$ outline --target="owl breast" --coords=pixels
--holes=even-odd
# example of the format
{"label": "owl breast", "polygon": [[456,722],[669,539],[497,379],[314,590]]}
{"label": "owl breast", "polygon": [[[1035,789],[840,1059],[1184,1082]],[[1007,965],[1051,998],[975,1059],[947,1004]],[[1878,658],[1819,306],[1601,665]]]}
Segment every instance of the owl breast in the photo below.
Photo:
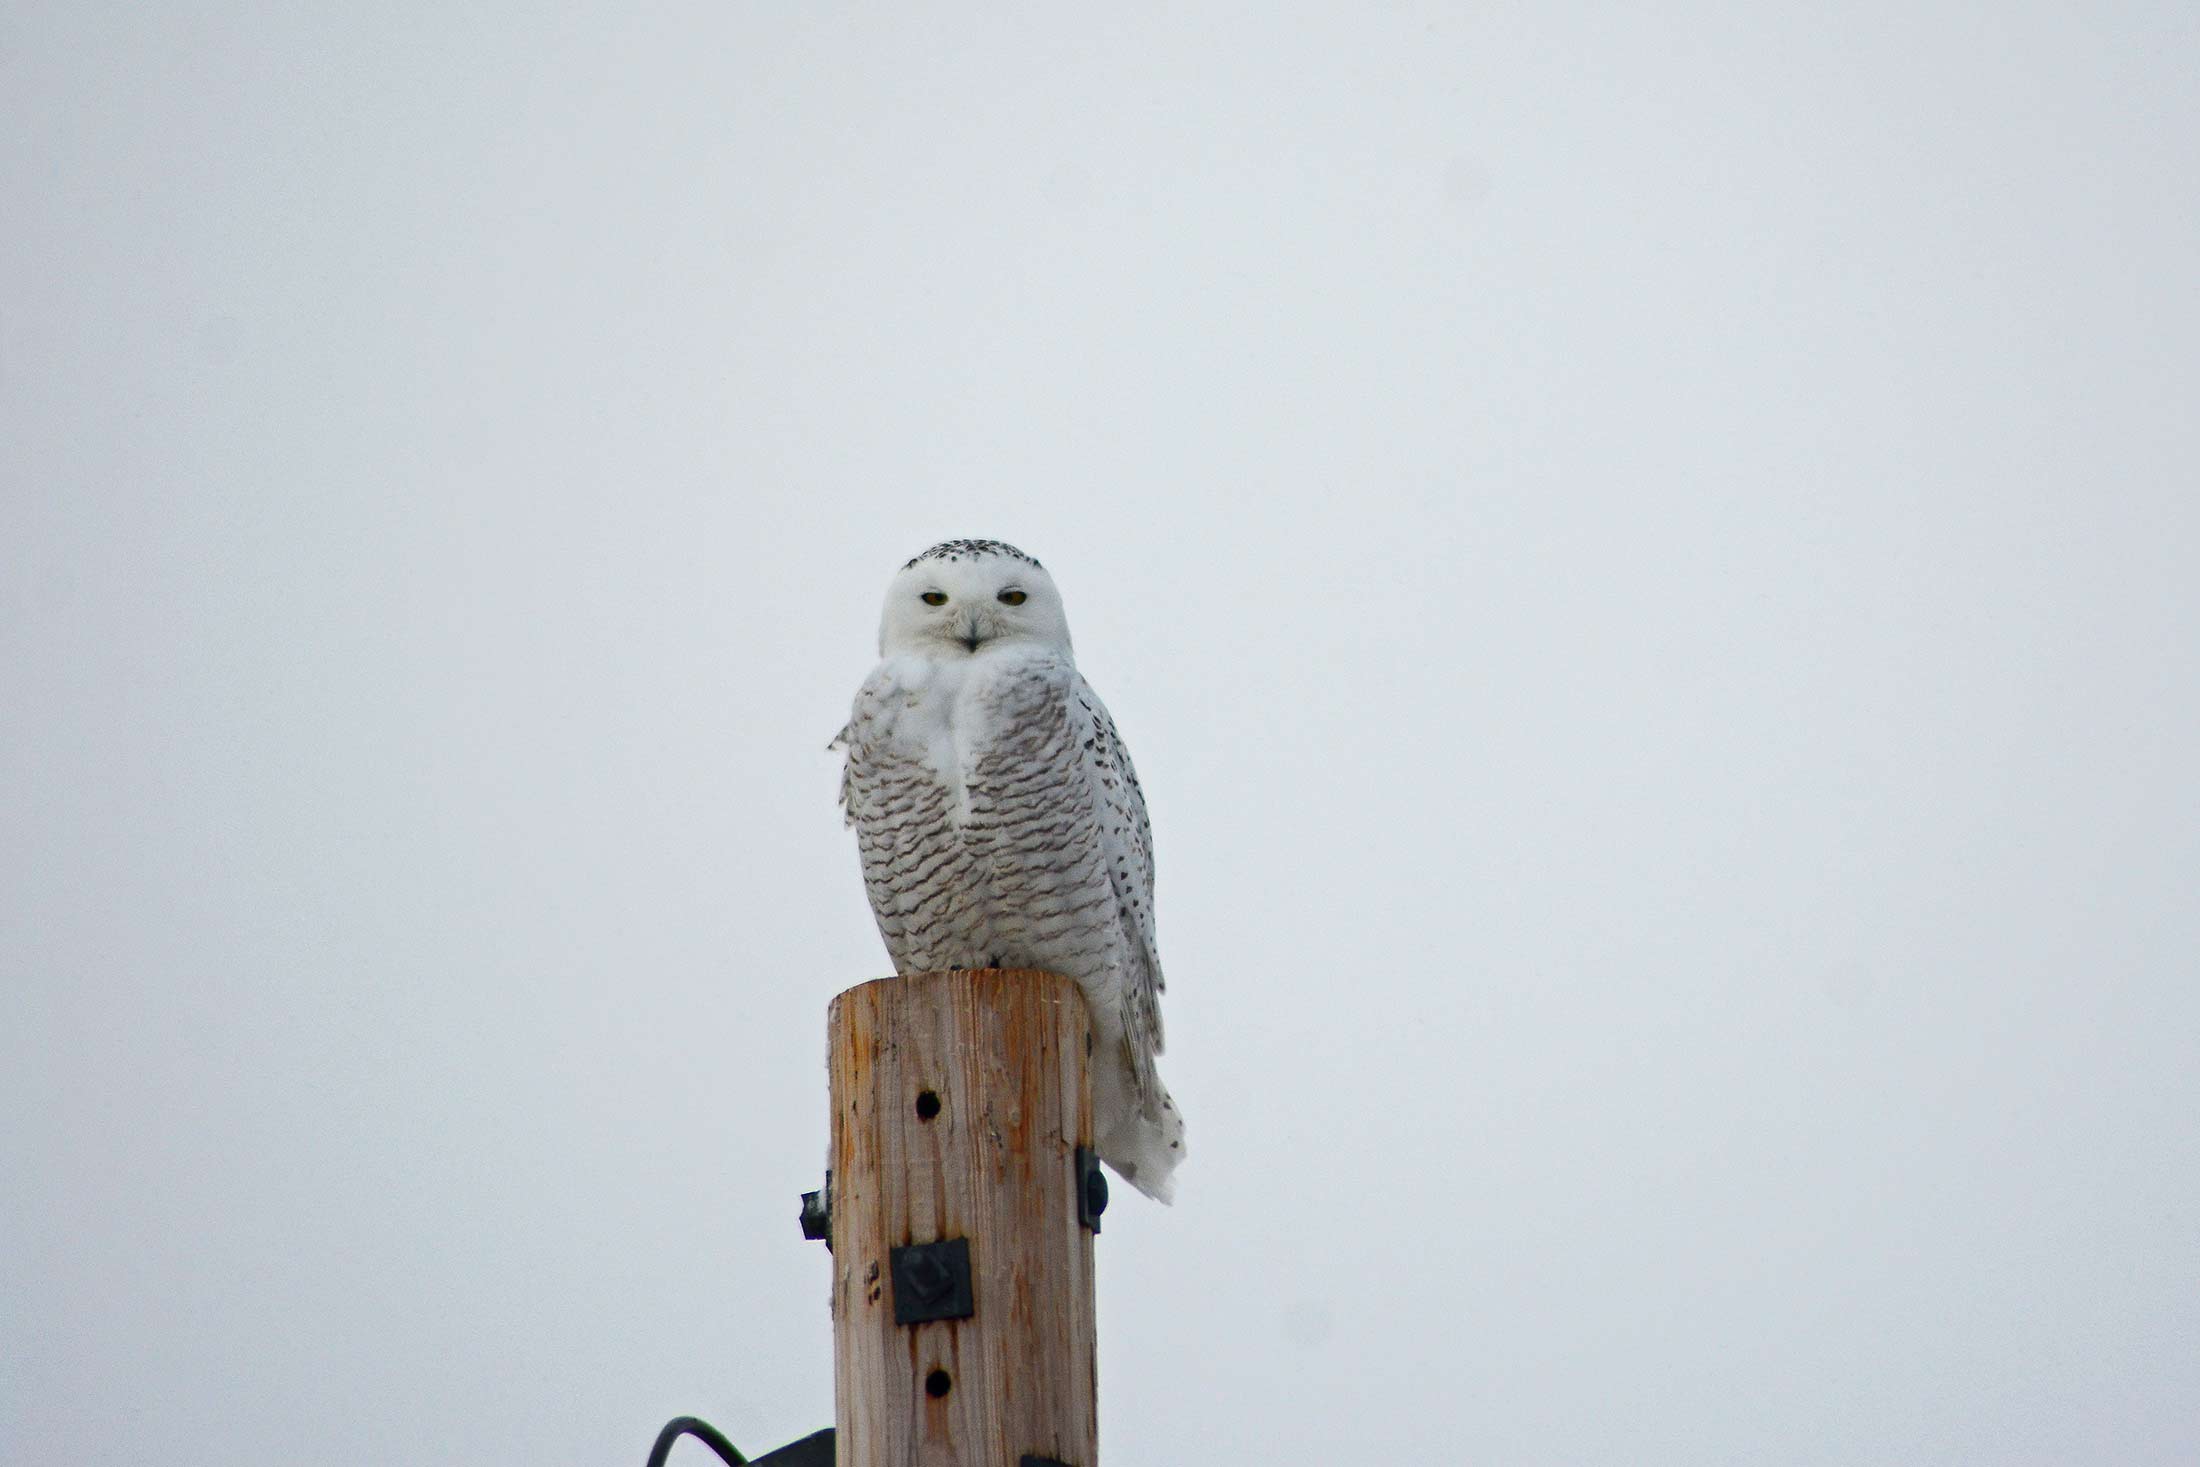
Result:
{"label": "owl breast", "polygon": [[850,729],[846,796],[875,916],[897,971],[993,966],[1040,968],[1078,978],[1096,1003],[1111,996],[1123,938],[1103,849],[1102,815],[1085,767],[1089,717],[1072,694],[1077,674],[1057,656],[982,656],[945,662],[903,657],[883,665],[861,693]]}

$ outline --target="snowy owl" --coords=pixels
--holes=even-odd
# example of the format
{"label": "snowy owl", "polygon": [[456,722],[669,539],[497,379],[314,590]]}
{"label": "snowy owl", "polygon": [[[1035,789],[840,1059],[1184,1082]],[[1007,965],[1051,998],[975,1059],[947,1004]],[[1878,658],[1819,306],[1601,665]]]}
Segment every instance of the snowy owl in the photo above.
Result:
{"label": "snowy owl", "polygon": [[936,545],[905,564],[888,587],[880,629],[880,663],[860,688],[836,746],[846,749],[841,800],[858,844],[870,905],[897,972],[1006,967],[1053,971],[1078,981],[1088,1001],[1093,1031],[1092,1098],[1096,1152],[1142,1192],[1167,1202],[1184,1149],[1182,1120],[1155,1070],[1163,1039],[1158,999],[1164,985],[1156,951],[1151,838],[1141,788],[1108,712],[1075,668],[1061,597],[1039,561],[1000,541],[956,540]]}

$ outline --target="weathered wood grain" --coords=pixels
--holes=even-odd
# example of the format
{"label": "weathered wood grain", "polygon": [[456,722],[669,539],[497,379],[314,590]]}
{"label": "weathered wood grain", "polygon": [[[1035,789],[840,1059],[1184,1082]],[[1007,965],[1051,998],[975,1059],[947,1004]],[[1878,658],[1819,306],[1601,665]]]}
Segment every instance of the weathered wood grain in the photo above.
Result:
{"label": "weathered wood grain", "polygon": [[[1077,1467],[1097,1467],[1093,1236],[1078,1223],[1075,1147],[1090,1144],[1087,1011],[1078,987],[1058,974],[984,970],[921,974],[861,984],[835,998],[828,1019],[832,1117],[831,1198],[837,1459],[841,1467],[1014,1467],[1026,1453]],[[959,1236],[969,1240],[975,1312],[967,1319],[896,1325],[889,1250]]]}

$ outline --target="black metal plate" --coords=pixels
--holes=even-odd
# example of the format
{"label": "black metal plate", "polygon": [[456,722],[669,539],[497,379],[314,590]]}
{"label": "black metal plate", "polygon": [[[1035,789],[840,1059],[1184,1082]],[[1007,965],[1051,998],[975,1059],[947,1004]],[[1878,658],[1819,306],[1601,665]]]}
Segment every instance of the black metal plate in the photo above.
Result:
{"label": "black metal plate", "polygon": [[833,1428],[827,1428],[752,1460],[751,1467],[835,1467],[835,1434]]}
{"label": "black metal plate", "polygon": [[803,1237],[808,1240],[825,1241],[829,1250],[831,1246],[830,1215],[830,1172],[827,1171],[825,1188],[820,1191],[801,1193],[800,1223]]}
{"label": "black metal plate", "polygon": [[895,1320],[902,1325],[970,1317],[974,1312],[968,1239],[954,1238],[937,1242],[899,1247],[891,1251]]}
{"label": "black metal plate", "polygon": [[1096,1234],[1102,1229],[1100,1219],[1109,1202],[1109,1188],[1096,1154],[1089,1148],[1080,1146],[1075,1149],[1076,1184],[1080,1224]]}

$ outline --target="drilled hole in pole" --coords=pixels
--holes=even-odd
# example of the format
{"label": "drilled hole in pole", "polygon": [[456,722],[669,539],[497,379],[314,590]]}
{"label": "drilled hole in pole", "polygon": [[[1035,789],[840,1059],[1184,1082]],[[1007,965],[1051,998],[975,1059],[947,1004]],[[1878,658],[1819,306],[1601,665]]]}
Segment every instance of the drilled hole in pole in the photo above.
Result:
{"label": "drilled hole in pole", "polygon": [[920,1120],[929,1121],[937,1116],[941,1109],[941,1101],[934,1091],[928,1089],[920,1092],[916,1100],[915,1107],[916,1113]]}
{"label": "drilled hole in pole", "polygon": [[952,1380],[948,1372],[943,1369],[934,1368],[925,1378],[925,1388],[927,1395],[935,1399],[944,1398],[952,1389]]}

